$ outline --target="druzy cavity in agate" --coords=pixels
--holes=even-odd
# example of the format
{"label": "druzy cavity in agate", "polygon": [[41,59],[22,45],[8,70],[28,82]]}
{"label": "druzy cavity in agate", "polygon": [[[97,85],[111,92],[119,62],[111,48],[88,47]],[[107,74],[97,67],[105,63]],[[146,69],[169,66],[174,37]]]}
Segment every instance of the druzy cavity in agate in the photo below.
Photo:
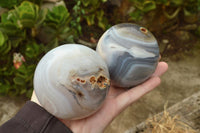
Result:
{"label": "druzy cavity in agate", "polygon": [[107,64],[109,71],[112,83],[112,85],[119,87],[127,87],[127,88],[135,86],[143,82],[149,78],[154,72],[156,68],[158,62],[159,54],[159,47],[157,41],[153,35],[145,28],[135,24],[123,23],[114,26],[109,29],[103,34],[98,43],[96,51],[101,55]]}
{"label": "druzy cavity in agate", "polygon": [[105,63],[101,57],[93,50],[87,47],[81,45],[71,44],[66,44],[58,47],[50,51],[42,58],[37,66],[34,77],[34,88],[37,97],[41,105],[49,112],[55,116],[59,118],[66,119],[78,119],[86,117],[90,115],[99,109],[103,102],[107,94],[110,84],[109,74],[108,69]]}

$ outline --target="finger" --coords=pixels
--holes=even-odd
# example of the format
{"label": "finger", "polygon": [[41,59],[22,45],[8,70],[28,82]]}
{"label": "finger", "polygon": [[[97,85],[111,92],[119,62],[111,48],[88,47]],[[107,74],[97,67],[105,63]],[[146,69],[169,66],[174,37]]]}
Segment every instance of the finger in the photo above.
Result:
{"label": "finger", "polygon": [[[168,64],[164,62],[159,62],[157,67],[153,75],[151,76],[154,77],[160,76],[166,72],[168,68]],[[113,89],[113,87],[112,85],[109,91],[109,95],[108,93],[109,97],[115,97],[119,95],[120,94],[126,90],[122,88],[120,88],[114,87]]]}
{"label": "finger", "polygon": [[147,93],[152,90],[159,85],[161,81],[159,77],[151,77],[150,79],[142,84],[137,86],[137,87],[131,89],[119,95],[116,99],[117,108],[120,110],[122,110],[131,104],[135,101],[137,100]]}
{"label": "finger", "polygon": [[111,86],[109,91],[108,94],[107,98],[113,98],[117,97],[117,96],[127,90],[123,88],[119,88]]}
{"label": "finger", "polygon": [[153,75],[151,76],[160,76],[166,72],[168,68],[168,64],[165,62],[159,62],[155,71]]}

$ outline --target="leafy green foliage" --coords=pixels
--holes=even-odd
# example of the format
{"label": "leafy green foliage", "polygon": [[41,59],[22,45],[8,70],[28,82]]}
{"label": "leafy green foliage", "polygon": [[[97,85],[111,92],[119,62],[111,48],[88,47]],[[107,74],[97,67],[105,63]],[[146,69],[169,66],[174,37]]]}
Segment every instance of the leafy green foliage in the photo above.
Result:
{"label": "leafy green foliage", "polygon": [[44,21],[40,27],[39,29],[39,33],[37,37],[44,43],[49,45],[47,50],[51,49],[59,44],[58,41],[61,42],[73,42],[73,35],[75,31],[71,28],[69,27],[70,21],[71,19],[70,14],[66,8],[67,7],[61,6],[57,6],[50,10],[49,10]]}
{"label": "leafy green foliage", "polygon": [[0,6],[6,8],[10,8],[16,5],[18,5],[19,1],[17,0],[1,0],[0,2]]}
{"label": "leafy green foliage", "polygon": [[97,25],[104,30],[106,29],[106,23],[107,25],[106,18],[104,18],[104,11],[100,8],[102,3],[107,2],[104,0],[100,1],[88,0],[81,0],[81,2],[83,6],[82,7],[82,11],[83,9],[85,14],[83,18],[86,20],[88,25],[94,25],[97,21]]}
{"label": "leafy green foliage", "polygon": [[2,23],[6,25],[9,24],[11,24],[17,28],[21,29],[25,28],[29,28],[33,27],[36,22],[37,22],[39,11],[39,7],[36,5],[35,5],[32,3],[26,1],[24,2],[20,5],[21,6],[15,8],[15,10],[12,10],[7,13],[3,14],[2,17]]}
{"label": "leafy green foliage", "polygon": [[[22,3],[18,3],[19,1],[10,0],[6,1],[0,1],[0,6],[9,8],[14,7],[1,15],[0,32],[0,90],[0,94],[9,95],[25,95],[30,98],[33,86],[33,76],[36,65],[44,53],[49,50],[60,44],[74,41],[73,40],[73,32],[74,30],[70,28],[70,22],[71,18],[70,14],[64,4],[55,5],[52,9],[42,8],[41,7],[38,2],[23,1]],[[2,6],[6,4],[8,6]]]}
{"label": "leafy green foliage", "polygon": [[[0,7],[6,8],[10,8],[8,9],[15,7],[13,6],[17,6],[22,2],[27,0],[1,0],[0,3]],[[29,0],[29,2],[32,2],[36,4],[41,4],[43,0]]]}
{"label": "leafy green foliage", "polygon": [[74,0],[74,2],[70,5],[73,5],[72,14],[73,18],[71,23],[72,25],[72,26],[76,27],[77,31],[79,31],[80,34],[82,30],[82,25],[80,24],[84,21],[86,22],[88,26],[90,26],[94,25],[101,28],[103,30],[105,30],[106,29],[108,24],[107,19],[104,15],[104,10],[102,9],[103,5],[107,0],[101,0],[97,1],[93,0]]}
{"label": "leafy green foliage", "polygon": [[0,47],[3,45],[6,40],[6,39],[1,31],[0,32]]}
{"label": "leafy green foliage", "polygon": [[[176,17],[179,13],[183,11],[184,15],[187,16],[193,15],[198,13],[198,12],[200,8],[199,0],[186,0],[188,1],[180,0],[129,0],[133,6],[134,7],[137,9],[130,13],[130,15],[131,19],[137,21],[141,20],[143,15],[145,15],[145,13],[147,13],[153,10],[159,10],[156,12],[162,11],[165,16],[168,19],[172,19]],[[163,8],[160,8],[161,7]]]}

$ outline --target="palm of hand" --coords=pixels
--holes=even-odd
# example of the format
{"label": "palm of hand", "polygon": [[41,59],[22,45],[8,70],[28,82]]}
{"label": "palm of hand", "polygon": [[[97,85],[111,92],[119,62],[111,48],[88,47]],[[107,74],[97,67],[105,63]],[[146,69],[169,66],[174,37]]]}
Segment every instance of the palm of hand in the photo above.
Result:
{"label": "palm of hand", "polygon": [[160,80],[159,76],[166,72],[168,67],[166,63],[162,62],[161,61],[158,65],[156,70],[152,77],[148,80],[142,84],[135,87],[131,89],[127,90],[120,88],[118,88],[111,86],[107,97],[105,101],[100,110],[99,110],[94,114],[86,118],[79,120],[60,120],[75,133],[94,133],[92,132],[98,133],[102,133],[106,127],[118,114],[135,101],[141,97],[145,94],[152,90],[157,86],[160,84]]}

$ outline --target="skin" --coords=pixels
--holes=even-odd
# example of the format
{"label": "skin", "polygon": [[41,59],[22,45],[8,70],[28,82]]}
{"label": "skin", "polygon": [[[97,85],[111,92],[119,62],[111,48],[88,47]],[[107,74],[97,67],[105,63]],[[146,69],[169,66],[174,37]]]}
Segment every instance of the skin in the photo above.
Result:
{"label": "skin", "polygon": [[[117,116],[129,106],[140,98],[144,95],[151,91],[158,86],[161,82],[160,76],[164,74],[167,71],[168,67],[167,63],[163,62],[159,62],[155,72],[150,79],[143,83],[131,89],[127,90],[122,88],[118,88],[111,86],[107,97],[103,105],[100,110],[99,110],[94,114],[86,118],[78,120],[68,120],[58,119],[62,122],[68,127],[75,133],[102,133],[105,129],[112,121],[116,116]],[[40,105],[34,92],[31,99],[31,101],[32,101]]]}

